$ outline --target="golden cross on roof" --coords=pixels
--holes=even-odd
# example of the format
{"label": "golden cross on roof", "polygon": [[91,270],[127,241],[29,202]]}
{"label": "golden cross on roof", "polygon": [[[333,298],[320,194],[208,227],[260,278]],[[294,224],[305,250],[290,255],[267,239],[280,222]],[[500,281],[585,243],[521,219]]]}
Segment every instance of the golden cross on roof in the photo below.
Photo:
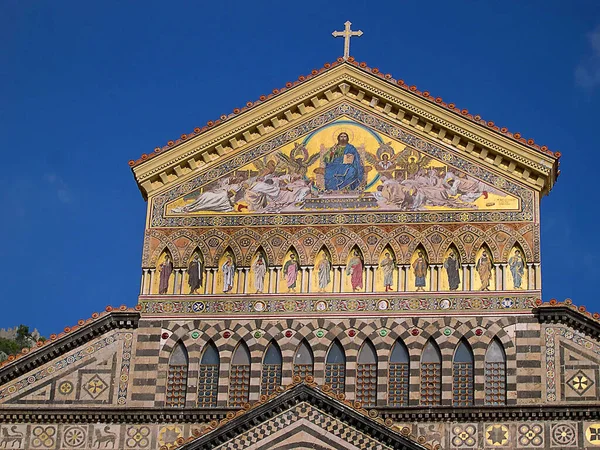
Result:
{"label": "golden cross on roof", "polygon": [[350,20],[345,22],[345,27],[344,31],[335,31],[331,34],[335,37],[344,37],[345,42],[344,43],[344,60],[347,60],[349,58],[350,42],[350,38],[353,36],[360,36],[364,33],[360,30],[356,31],[351,31],[351,24]]}

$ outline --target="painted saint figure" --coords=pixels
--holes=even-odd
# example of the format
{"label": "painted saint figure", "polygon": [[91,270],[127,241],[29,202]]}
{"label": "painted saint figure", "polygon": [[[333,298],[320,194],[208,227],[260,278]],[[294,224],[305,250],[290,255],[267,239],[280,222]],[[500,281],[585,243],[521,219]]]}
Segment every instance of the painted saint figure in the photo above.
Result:
{"label": "painted saint figure", "polygon": [[363,288],[363,264],[359,252],[355,250],[353,253],[353,256],[348,263],[346,269],[346,274],[351,276],[350,280],[353,292],[355,292]]}
{"label": "painted saint figure", "polygon": [[379,268],[382,270],[383,274],[385,290],[387,292],[392,290],[394,266],[394,262],[389,252],[386,252],[383,260],[379,264]]}
{"label": "painted saint figure", "polygon": [[234,281],[235,269],[235,265],[233,262],[231,255],[227,254],[226,259],[222,266],[223,276],[223,293],[229,293],[233,289]]}
{"label": "painted saint figure", "polygon": [[203,276],[202,264],[199,259],[199,255],[195,254],[192,260],[189,264],[188,269],[188,283],[190,290],[190,294],[196,294],[196,291],[202,286],[203,280]]}
{"label": "painted saint figure", "polygon": [[337,138],[337,144],[330,148],[323,156],[323,161],[325,164],[325,189],[329,191],[348,190],[354,190],[358,188],[362,182],[364,177],[363,168],[360,155],[354,145],[349,143],[349,135],[345,132],[341,132]]}
{"label": "painted saint figure", "polygon": [[484,291],[485,290],[489,291],[489,287],[492,274],[492,263],[485,250],[484,250],[476,265],[476,269],[479,275],[481,282],[481,286],[480,290]]}
{"label": "painted saint figure", "polygon": [[513,279],[513,285],[515,289],[521,289],[522,278],[524,274],[525,264],[520,252],[518,250],[509,260],[508,262]]}
{"label": "painted saint figure", "polygon": [[254,285],[257,293],[263,293],[264,289],[264,281],[267,269],[262,255],[258,255],[256,260],[252,267],[254,275]]}
{"label": "painted saint figure", "polygon": [[318,281],[320,292],[324,292],[328,285],[331,281],[331,264],[328,258],[324,255],[317,267],[318,271]]}
{"label": "painted saint figure", "polygon": [[444,268],[446,269],[448,280],[450,290],[457,290],[460,282],[459,267],[458,261],[454,251],[451,251],[448,257],[444,263]]}
{"label": "painted saint figure", "polygon": [[413,262],[412,266],[414,270],[415,278],[415,283],[416,291],[424,291],[426,284],[426,278],[428,265],[424,257],[423,252],[419,250],[417,259]]}
{"label": "painted saint figure", "polygon": [[160,275],[159,284],[159,294],[167,294],[169,282],[170,277],[173,271],[173,264],[169,255],[167,254],[164,261],[159,268]]}
{"label": "painted saint figure", "polygon": [[296,256],[292,253],[289,260],[285,264],[283,268],[283,276],[286,280],[287,285],[288,289],[288,292],[295,292],[299,266],[298,262],[296,260]]}

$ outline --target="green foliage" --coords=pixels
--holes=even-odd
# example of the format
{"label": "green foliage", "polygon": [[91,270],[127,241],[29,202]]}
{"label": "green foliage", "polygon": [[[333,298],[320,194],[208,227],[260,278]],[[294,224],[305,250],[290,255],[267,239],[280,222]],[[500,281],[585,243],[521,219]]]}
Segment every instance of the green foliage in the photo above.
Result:
{"label": "green foliage", "polygon": [[[17,327],[16,336],[14,339],[0,338],[0,354],[4,353],[8,356],[13,355],[20,353],[23,348],[28,348],[32,347],[35,343],[35,338],[30,334],[29,327],[21,324]],[[45,340],[44,338],[40,338],[40,340]]]}
{"label": "green foliage", "polygon": [[16,341],[3,338],[0,338],[0,352],[4,352],[7,355],[12,355],[20,352],[22,348]]}

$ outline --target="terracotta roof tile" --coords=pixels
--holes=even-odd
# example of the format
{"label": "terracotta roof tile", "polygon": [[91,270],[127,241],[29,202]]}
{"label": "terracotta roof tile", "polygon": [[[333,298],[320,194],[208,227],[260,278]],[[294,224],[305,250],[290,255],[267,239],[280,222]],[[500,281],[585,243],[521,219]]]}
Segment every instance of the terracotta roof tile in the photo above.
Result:
{"label": "terracotta roof tile", "polygon": [[402,79],[395,80],[391,74],[384,74],[377,68],[369,68],[366,62],[356,62],[352,56],[346,62],[340,57],[335,62],[327,63],[319,69],[312,70],[310,74],[299,76],[297,81],[287,83],[281,89],[273,89],[272,93],[267,95],[261,95],[258,100],[247,102],[245,107],[235,108],[231,114],[224,114],[217,120],[209,120],[205,126],[195,128],[192,132],[181,135],[179,139],[168,141],[166,145],[161,147],[156,147],[152,153],[144,154],[138,159],[129,161],[129,166],[134,167],[184,142],[205,132],[211,128],[240,114],[255,106],[260,104],[328,70],[341,64],[349,64],[357,67],[364,71],[375,75],[413,94],[421,97],[471,121],[479,125],[490,129],[522,144],[554,158],[560,158],[561,153],[549,150],[547,146],[536,144],[534,140],[525,138],[518,132],[512,133],[505,127],[499,127],[492,121],[486,121],[479,115],[473,115],[466,109],[460,109],[453,103],[445,103],[441,97],[435,97],[428,91],[419,91],[415,85],[408,86]]}

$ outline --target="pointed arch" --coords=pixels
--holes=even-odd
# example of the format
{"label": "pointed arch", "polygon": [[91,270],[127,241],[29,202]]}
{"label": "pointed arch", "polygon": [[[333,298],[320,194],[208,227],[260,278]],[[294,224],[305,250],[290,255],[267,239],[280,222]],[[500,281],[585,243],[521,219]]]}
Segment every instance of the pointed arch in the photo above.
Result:
{"label": "pointed arch", "polygon": [[302,288],[302,275],[300,271],[300,258],[297,250],[295,246],[292,244],[284,254],[282,261],[282,277],[279,281],[279,288],[278,292],[301,292]]}
{"label": "pointed arch", "polygon": [[280,348],[275,340],[271,340],[265,351],[262,365],[261,384],[261,393],[264,395],[272,395],[281,384],[282,374],[282,354]]}
{"label": "pointed arch", "polygon": [[376,291],[383,291],[387,292],[397,290],[393,288],[398,285],[397,280],[397,258],[395,252],[389,244],[384,246],[376,262],[378,266],[378,275],[376,279]]}
{"label": "pointed arch", "polygon": [[198,407],[217,407],[218,382],[219,380],[220,358],[218,349],[211,339],[204,347],[201,358],[199,367],[198,394],[197,403]]}
{"label": "pointed arch", "polygon": [[250,353],[246,344],[242,339],[233,353],[230,367],[229,384],[229,406],[242,406],[248,402],[249,398],[250,373],[251,365]]}
{"label": "pointed arch", "polygon": [[476,253],[475,264],[475,270],[478,275],[475,281],[475,285],[473,290],[478,290],[487,291],[496,289],[495,280],[494,257],[487,243],[483,243]]}
{"label": "pointed arch", "polygon": [[331,292],[333,289],[333,261],[331,253],[327,245],[323,244],[315,254],[312,259],[314,263],[314,269],[312,272],[312,276],[311,285],[315,287],[318,292]]}
{"label": "pointed arch", "polygon": [[337,338],[331,344],[327,352],[325,370],[325,384],[331,387],[332,391],[337,394],[341,394],[345,393],[346,358],[344,349]]}
{"label": "pointed arch", "polygon": [[165,407],[185,408],[187,389],[187,383],[189,360],[187,351],[183,343],[180,340],[174,347],[169,359],[165,403]]}
{"label": "pointed arch", "polygon": [[[524,251],[519,242],[515,242],[509,252],[508,256],[506,269],[508,270],[512,284],[512,289],[528,289],[528,277],[527,262]],[[504,290],[510,287],[504,286]],[[507,276],[504,280],[508,281]]]}
{"label": "pointed arch", "polygon": [[354,245],[348,255],[345,269],[344,290],[350,292],[362,292],[365,286],[364,279],[364,255],[359,246],[358,245]]}
{"label": "pointed arch", "polygon": [[220,287],[225,294],[229,292],[233,293],[237,291],[237,283],[236,272],[238,259],[237,259],[230,246],[227,246],[218,261],[218,278]]}
{"label": "pointed arch", "polygon": [[366,339],[358,352],[355,390],[355,399],[360,402],[363,407],[372,407],[376,406],[377,396],[377,368],[378,362],[375,348],[369,339]]}
{"label": "pointed arch", "polygon": [[441,404],[441,378],[442,360],[440,350],[434,340],[430,338],[423,349],[421,357],[421,379],[420,381],[421,405],[428,405],[433,406]]}
{"label": "pointed arch", "polygon": [[389,406],[408,406],[410,379],[410,359],[407,347],[402,340],[398,337],[392,348],[389,361],[388,388],[388,402]]}
{"label": "pointed arch", "polygon": [[474,359],[473,352],[468,342],[463,337],[459,342],[455,350],[453,358],[453,406],[473,406],[474,375]]}
{"label": "pointed arch", "polygon": [[[268,269],[268,260],[262,246],[259,245],[250,260],[250,269],[249,276],[253,284],[252,288],[248,287],[249,292],[264,293],[265,291],[265,281],[267,277]],[[266,291],[268,292],[269,289],[267,284]]]}
{"label": "pointed arch", "polygon": [[152,292],[164,295],[174,293],[174,277],[173,273],[175,267],[172,253],[167,246],[161,253],[156,263],[156,271],[154,277]]}
{"label": "pointed arch", "polygon": [[500,340],[496,337],[489,343],[485,356],[484,380],[485,398],[484,403],[487,405],[506,405],[506,353]]}
{"label": "pointed arch", "polygon": [[431,289],[429,275],[429,256],[427,250],[422,244],[418,244],[415,248],[410,258],[409,277],[408,288],[412,291],[428,291]]}
{"label": "pointed arch", "polygon": [[308,376],[313,376],[314,366],[314,355],[312,349],[305,337],[300,343],[297,348],[294,356],[293,369],[293,375],[295,378],[297,375],[300,379],[304,379]]}
{"label": "pointed arch", "polygon": [[461,274],[461,255],[456,245],[451,241],[442,256],[442,262],[445,276],[442,279],[441,285],[439,290],[444,290],[457,291],[461,286],[462,277]]}

